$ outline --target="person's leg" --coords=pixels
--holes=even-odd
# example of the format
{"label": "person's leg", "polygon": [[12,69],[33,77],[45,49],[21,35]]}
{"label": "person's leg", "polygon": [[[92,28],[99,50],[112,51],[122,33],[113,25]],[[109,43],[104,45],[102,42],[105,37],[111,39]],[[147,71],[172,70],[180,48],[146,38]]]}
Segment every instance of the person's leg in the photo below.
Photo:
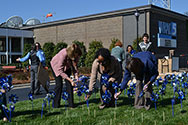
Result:
{"label": "person's leg", "polygon": [[136,81],[136,85],[135,96],[134,107],[137,109],[143,108],[144,106],[144,97],[143,95],[140,99],[139,96],[140,94],[143,89],[143,87],[142,80],[137,79]]}
{"label": "person's leg", "polygon": [[[153,90],[152,89],[152,85],[151,83],[148,87],[148,88],[145,93],[145,99],[144,106],[146,110],[149,110],[151,107],[152,103],[151,99],[151,95]],[[149,81],[150,77],[146,76],[146,79],[145,82],[146,80],[145,84]]]}
{"label": "person's leg", "polygon": [[52,73],[55,79],[55,83],[56,83],[54,90],[55,94],[54,102],[54,106],[55,108],[59,108],[60,106],[61,96],[63,84],[62,81],[62,77],[60,76],[56,77],[52,68]]}
{"label": "person's leg", "polygon": [[31,88],[30,93],[33,94],[34,94],[35,84],[35,77],[34,73],[35,75],[34,70],[32,65],[30,71],[30,76]]}
{"label": "person's leg", "polygon": [[[69,95],[68,101],[69,105],[69,107],[75,108],[74,107],[74,100],[73,87],[69,81],[67,80],[65,80],[66,86],[66,90]],[[70,78],[71,73],[71,69],[68,69],[66,72],[66,73]]]}
{"label": "person's leg", "polygon": [[35,89],[34,94],[39,94],[40,92],[40,84],[38,80],[38,65],[35,65],[34,68],[35,82],[34,81],[35,85]]}
{"label": "person's leg", "polygon": [[111,94],[112,98],[111,96],[111,101],[109,103],[110,108],[111,107],[115,107],[115,97],[114,99],[115,91],[113,87],[112,88],[112,83],[110,83],[109,90]]}

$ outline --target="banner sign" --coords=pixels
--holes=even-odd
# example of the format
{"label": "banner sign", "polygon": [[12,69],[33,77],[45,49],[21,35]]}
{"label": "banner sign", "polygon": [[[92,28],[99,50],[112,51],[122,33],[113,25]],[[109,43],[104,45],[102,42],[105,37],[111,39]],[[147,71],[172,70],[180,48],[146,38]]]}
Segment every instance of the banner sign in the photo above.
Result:
{"label": "banner sign", "polygon": [[176,23],[172,22],[170,23],[159,21],[158,22],[158,27],[159,31],[157,36],[158,40],[158,47],[164,47],[177,48],[177,42],[176,38],[177,34],[177,27]]}

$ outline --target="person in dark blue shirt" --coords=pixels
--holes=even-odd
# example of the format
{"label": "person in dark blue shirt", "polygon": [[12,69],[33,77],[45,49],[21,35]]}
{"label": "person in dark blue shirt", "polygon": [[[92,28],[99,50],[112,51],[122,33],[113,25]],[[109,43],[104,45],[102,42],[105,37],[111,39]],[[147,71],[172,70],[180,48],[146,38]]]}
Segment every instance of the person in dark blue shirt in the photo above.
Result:
{"label": "person in dark blue shirt", "polygon": [[[123,81],[121,84],[120,92],[118,92],[115,96],[115,98],[119,98],[118,97],[127,86],[128,81],[131,79],[131,73],[132,71],[135,75],[136,79],[136,88],[134,105],[136,109],[144,108],[144,106],[146,110],[149,110],[151,106],[151,99],[150,99],[152,92],[152,81],[153,83],[158,75],[157,59],[156,58],[151,52],[147,51],[145,52],[141,52],[134,54],[134,56],[128,60],[126,64],[124,76]],[[143,95],[140,99],[139,96],[139,95],[143,89],[144,93],[145,91],[145,98]]]}

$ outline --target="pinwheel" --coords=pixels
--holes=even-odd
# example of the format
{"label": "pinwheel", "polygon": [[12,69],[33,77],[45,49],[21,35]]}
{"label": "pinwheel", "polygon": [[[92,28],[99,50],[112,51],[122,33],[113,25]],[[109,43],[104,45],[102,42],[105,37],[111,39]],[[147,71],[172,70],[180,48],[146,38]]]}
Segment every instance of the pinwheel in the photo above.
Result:
{"label": "pinwheel", "polygon": [[[112,86],[115,90],[115,95],[117,92],[117,88],[118,90],[119,86],[117,82],[113,82],[115,83],[112,83]],[[117,99],[115,99],[115,106],[117,106]]]}
{"label": "pinwheel", "polygon": [[68,93],[64,91],[62,94],[62,98],[65,102],[65,109],[67,109],[67,101],[69,97],[69,94]]}
{"label": "pinwheel", "polygon": [[46,95],[46,96],[43,100],[42,108],[41,115],[41,119],[43,115],[43,108],[46,107],[47,103],[48,100],[49,110],[50,113],[50,103],[52,100],[52,107],[54,107],[54,102],[55,92],[51,92]]}
{"label": "pinwheel", "polygon": [[[10,105],[8,110],[8,106],[7,108],[4,104],[1,104],[2,107],[5,114],[9,121],[10,122],[11,122],[12,112],[13,112],[15,108],[15,104],[18,100],[18,96],[17,98],[16,94],[11,94],[11,96],[9,96],[9,103]],[[9,116],[8,114],[9,112]]]}
{"label": "pinwheel", "polygon": [[[12,81],[12,76],[10,75],[6,76],[8,77],[4,77],[0,78],[0,89],[4,89],[7,93],[9,91],[13,88]],[[2,96],[2,92],[0,92],[0,96]]]}
{"label": "pinwheel", "polygon": [[109,77],[109,75],[107,74],[102,74],[101,79],[101,84],[108,88],[109,86],[109,81],[108,83]]}
{"label": "pinwheel", "polygon": [[180,91],[177,91],[179,96],[178,95],[178,99],[180,99],[181,105],[181,109],[182,107],[182,101],[185,97],[184,92],[182,90],[178,90]]}
{"label": "pinwheel", "polygon": [[29,94],[28,95],[29,100],[32,102],[32,115],[33,113],[33,96],[31,93]]}
{"label": "pinwheel", "polygon": [[156,102],[157,104],[159,97],[159,93],[158,95],[156,91],[156,93],[153,92],[151,96],[152,100],[153,101],[155,106],[155,110],[157,110],[157,107]]}
{"label": "pinwheel", "polygon": [[109,103],[111,100],[112,95],[109,90],[106,90],[104,94],[102,95],[102,99],[103,103],[108,104],[109,104]]}

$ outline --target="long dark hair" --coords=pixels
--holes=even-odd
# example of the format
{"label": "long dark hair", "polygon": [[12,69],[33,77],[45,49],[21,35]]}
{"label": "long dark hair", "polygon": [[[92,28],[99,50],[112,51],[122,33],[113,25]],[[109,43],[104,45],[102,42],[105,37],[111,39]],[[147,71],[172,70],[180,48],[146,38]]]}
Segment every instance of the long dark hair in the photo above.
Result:
{"label": "long dark hair", "polygon": [[135,58],[133,57],[129,59],[126,63],[126,69],[130,71],[131,72],[132,72],[137,76],[138,74],[139,76],[142,71],[144,66],[144,64],[139,58]]}
{"label": "long dark hair", "polygon": [[100,48],[100,50],[99,48],[95,55],[95,59],[99,57],[97,56],[101,56],[100,55],[106,60],[110,60],[111,56],[110,51],[108,49],[104,48]]}

